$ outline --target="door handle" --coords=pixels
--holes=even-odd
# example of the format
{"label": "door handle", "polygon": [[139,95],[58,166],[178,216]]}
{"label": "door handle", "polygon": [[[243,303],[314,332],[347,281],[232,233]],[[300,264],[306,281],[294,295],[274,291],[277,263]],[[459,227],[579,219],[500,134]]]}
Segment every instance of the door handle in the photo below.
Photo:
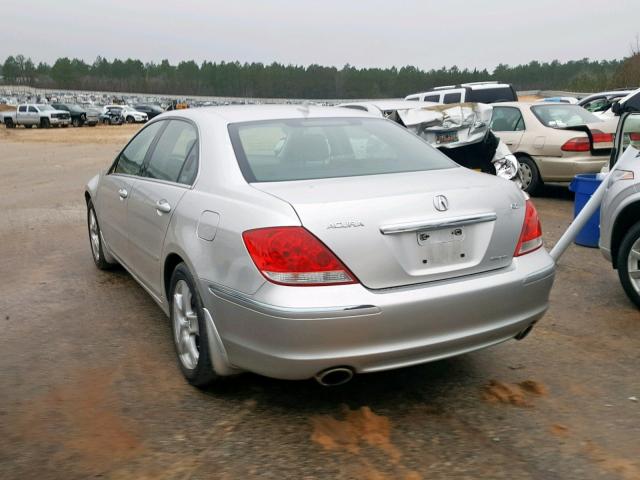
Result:
{"label": "door handle", "polygon": [[513,146],[514,142],[506,142],[504,143],[508,146]]}
{"label": "door handle", "polygon": [[121,199],[126,199],[128,196],[128,192],[126,189],[122,188],[118,190],[118,193]]}
{"label": "door handle", "polygon": [[156,202],[156,210],[160,213],[169,213],[171,210],[171,205],[165,200],[163,199]]}

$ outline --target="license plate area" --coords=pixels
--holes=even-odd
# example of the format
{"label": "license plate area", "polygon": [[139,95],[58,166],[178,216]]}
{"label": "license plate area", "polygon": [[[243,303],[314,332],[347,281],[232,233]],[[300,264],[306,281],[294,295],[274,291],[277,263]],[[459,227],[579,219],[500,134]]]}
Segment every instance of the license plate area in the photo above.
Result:
{"label": "license plate area", "polygon": [[417,231],[417,242],[419,246],[419,261],[423,267],[435,267],[463,263],[469,260],[465,246],[466,232],[464,227],[455,227],[446,229],[422,231]]}
{"label": "license plate area", "polygon": [[458,141],[458,132],[455,130],[451,131],[436,132],[436,144],[446,144],[456,142]]}

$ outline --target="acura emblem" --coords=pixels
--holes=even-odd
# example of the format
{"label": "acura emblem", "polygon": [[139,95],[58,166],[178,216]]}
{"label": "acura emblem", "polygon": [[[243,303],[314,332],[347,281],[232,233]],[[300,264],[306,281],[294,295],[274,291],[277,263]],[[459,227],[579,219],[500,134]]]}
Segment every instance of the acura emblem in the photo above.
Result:
{"label": "acura emblem", "polygon": [[438,195],[434,197],[433,203],[436,210],[440,211],[444,211],[448,210],[448,199],[443,195]]}

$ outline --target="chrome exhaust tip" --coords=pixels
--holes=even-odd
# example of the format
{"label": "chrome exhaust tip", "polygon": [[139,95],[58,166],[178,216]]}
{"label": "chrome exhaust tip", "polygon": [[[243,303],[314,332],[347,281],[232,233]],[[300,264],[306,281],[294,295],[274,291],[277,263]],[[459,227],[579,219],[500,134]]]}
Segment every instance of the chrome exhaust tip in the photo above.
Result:
{"label": "chrome exhaust tip", "polygon": [[342,385],[348,382],[353,378],[354,374],[353,369],[346,367],[338,367],[334,368],[330,368],[320,372],[314,377],[319,384],[326,387]]}

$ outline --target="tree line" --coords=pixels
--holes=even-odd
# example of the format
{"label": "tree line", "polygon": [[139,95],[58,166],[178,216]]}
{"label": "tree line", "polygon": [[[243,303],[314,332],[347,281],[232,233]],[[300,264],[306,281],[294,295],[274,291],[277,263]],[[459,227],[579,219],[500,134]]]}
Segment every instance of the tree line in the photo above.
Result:
{"label": "tree line", "polygon": [[598,61],[586,58],[564,62],[533,62],[514,66],[500,64],[494,70],[460,68],[456,66],[425,70],[410,66],[385,68],[359,68],[349,65],[339,68],[313,64],[308,66],[235,62],[183,61],[174,66],[167,60],[146,63],[133,59],[109,59],[99,56],[90,64],[76,58],[59,57],[52,65],[42,62],[35,64],[31,59],[22,55],[8,56],[0,68],[4,84],[15,84],[46,88],[134,92],[163,94],[284,98],[381,98],[400,97],[436,86],[478,81],[497,80],[511,83],[519,90],[543,89],[547,90],[594,91],[618,87],[638,86],[640,79],[628,75],[628,63],[636,54],[627,59]]}

